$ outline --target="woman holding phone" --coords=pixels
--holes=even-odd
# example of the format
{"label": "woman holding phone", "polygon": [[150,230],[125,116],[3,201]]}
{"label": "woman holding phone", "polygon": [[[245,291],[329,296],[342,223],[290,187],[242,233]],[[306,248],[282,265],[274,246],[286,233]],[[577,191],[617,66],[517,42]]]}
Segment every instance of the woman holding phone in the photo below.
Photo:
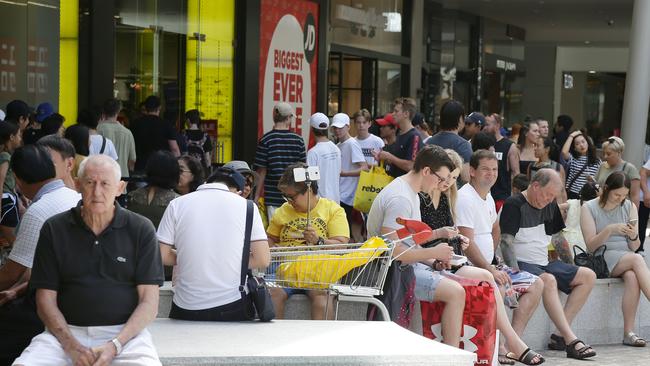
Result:
{"label": "woman holding phone", "polygon": [[584,204],[581,209],[581,227],[587,249],[591,252],[606,244],[604,256],[611,278],[622,278],[625,284],[622,306],[624,325],[624,331],[623,344],[638,347],[645,347],[646,341],[638,336],[633,331],[641,291],[650,300],[650,272],[642,256],[635,253],[640,244],[637,226],[638,222],[637,210],[634,204],[627,198],[631,187],[630,179],[626,174],[620,171],[610,173],[602,188],[601,196]]}

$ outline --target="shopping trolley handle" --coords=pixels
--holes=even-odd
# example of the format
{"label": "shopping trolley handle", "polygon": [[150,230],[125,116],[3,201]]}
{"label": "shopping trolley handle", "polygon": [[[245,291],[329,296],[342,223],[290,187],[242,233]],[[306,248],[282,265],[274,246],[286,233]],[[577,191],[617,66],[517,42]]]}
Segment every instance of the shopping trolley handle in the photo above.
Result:
{"label": "shopping trolley handle", "polygon": [[422,222],[417,220],[409,219],[400,217],[396,218],[396,222],[404,227],[400,229],[396,230],[396,234],[400,239],[404,239],[410,236],[414,242],[418,245],[424,244],[432,240],[433,240],[433,232],[431,228],[426,224]]}

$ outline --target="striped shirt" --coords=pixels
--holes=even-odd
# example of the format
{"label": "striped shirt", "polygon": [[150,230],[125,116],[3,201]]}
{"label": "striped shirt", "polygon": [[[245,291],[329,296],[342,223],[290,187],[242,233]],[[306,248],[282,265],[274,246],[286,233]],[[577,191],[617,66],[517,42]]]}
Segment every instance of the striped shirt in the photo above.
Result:
{"label": "striped shirt", "polygon": [[264,179],[264,197],[266,206],[281,206],[284,202],[281,194],[277,186],[279,181],[287,166],[297,162],[306,162],[306,151],[304,140],[298,135],[288,130],[276,130],[274,129],[264,134],[257,147],[256,155],[254,164],[255,168],[266,168],[266,175]]}
{"label": "striped shirt", "polygon": [[[568,174],[566,181],[566,191],[578,194],[587,181],[587,176],[595,177],[599,169],[601,163],[599,159],[597,163],[589,165],[583,171],[583,167],[587,164],[587,156],[582,156],[575,158],[571,155],[566,165],[569,167]],[[576,177],[579,173],[580,175]]]}

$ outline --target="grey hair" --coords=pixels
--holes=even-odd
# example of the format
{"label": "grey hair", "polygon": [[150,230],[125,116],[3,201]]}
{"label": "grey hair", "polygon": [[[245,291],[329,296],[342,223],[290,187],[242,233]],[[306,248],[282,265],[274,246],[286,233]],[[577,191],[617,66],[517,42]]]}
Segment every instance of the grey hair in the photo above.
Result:
{"label": "grey hair", "polygon": [[552,181],[554,177],[559,177],[556,171],[552,169],[548,168],[544,168],[537,171],[532,177],[530,181],[530,185],[536,182],[539,183],[540,187],[545,187]]}
{"label": "grey hair", "polygon": [[121,181],[121,169],[119,165],[115,160],[108,156],[103,154],[98,154],[94,155],[91,155],[83,159],[79,166],[77,177],[85,177],[85,170],[87,166],[92,165],[104,166],[108,166],[112,169],[117,182]]}

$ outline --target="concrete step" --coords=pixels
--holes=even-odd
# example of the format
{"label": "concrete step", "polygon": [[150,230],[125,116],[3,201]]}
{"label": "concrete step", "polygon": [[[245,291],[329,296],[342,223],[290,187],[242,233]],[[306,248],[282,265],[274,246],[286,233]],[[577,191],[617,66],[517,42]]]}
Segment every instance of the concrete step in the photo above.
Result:
{"label": "concrete step", "polygon": [[148,327],[150,331],[162,362],[164,366],[189,365],[346,365],[472,366],[475,359],[474,354],[426,339],[391,322],[276,320],[270,323],[250,322],[231,323],[221,322],[192,322],[167,319],[158,319]]}

